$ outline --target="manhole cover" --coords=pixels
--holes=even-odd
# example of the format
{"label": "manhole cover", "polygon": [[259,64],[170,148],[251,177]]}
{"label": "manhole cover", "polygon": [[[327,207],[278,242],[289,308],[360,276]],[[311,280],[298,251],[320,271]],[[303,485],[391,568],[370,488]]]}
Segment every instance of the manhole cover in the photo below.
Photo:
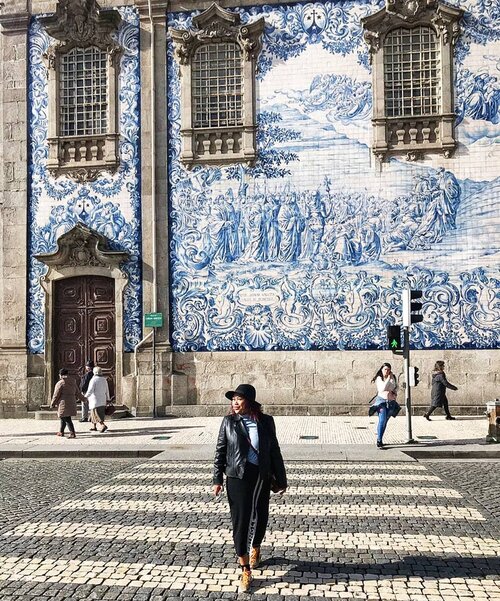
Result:
{"label": "manhole cover", "polygon": [[429,435],[427,436],[417,436],[418,439],[427,440],[437,439],[437,437],[435,436]]}
{"label": "manhole cover", "polygon": [[313,435],[304,435],[299,437],[301,439],[308,440],[312,440],[317,439],[320,437]]}
{"label": "manhole cover", "polygon": [[358,429],[365,430],[369,428],[366,427],[356,426],[358,427],[354,427],[354,429]]}
{"label": "manhole cover", "polygon": [[153,440],[167,440],[171,438],[171,436],[155,436],[154,435]]}

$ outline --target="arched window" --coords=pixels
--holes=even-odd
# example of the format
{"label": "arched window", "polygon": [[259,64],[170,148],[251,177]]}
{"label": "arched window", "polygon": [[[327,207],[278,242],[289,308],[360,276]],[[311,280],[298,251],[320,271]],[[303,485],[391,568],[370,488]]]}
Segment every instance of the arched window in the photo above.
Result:
{"label": "arched window", "polygon": [[60,57],[59,89],[60,109],[60,128],[59,132],[61,136],[83,136],[107,133],[108,84],[107,79],[107,53],[95,47],[74,48]]}
{"label": "arched window", "polygon": [[436,116],[441,113],[440,60],[437,34],[429,27],[421,26],[410,29],[399,28],[390,32],[386,37],[384,44],[384,74],[385,108],[387,117]]}
{"label": "arched window", "polygon": [[243,72],[241,48],[235,43],[204,44],[195,51],[192,70],[193,124],[195,128],[212,128],[241,126],[243,122]]}

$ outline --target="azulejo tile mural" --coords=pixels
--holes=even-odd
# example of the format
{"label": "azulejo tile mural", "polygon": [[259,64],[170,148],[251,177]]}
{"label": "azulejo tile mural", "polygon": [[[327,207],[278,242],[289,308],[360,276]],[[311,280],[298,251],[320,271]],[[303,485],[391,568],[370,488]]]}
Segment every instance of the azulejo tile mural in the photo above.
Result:
{"label": "azulejo tile mural", "polygon": [[76,183],[65,177],[54,179],[46,169],[48,128],[47,113],[48,102],[47,73],[43,57],[51,40],[35,18],[30,25],[29,73],[30,149],[29,171],[30,179],[29,240],[30,248],[28,322],[28,347],[33,354],[44,351],[44,293],[39,280],[47,268],[33,257],[38,254],[57,251],[57,239],[80,221],[111,239],[114,250],[127,250],[131,258],[123,267],[128,277],[124,301],[124,349],[130,351],[141,338],[141,282],[140,169],[139,134],[140,110],[139,35],[139,17],[134,8],[121,8],[122,24],[117,34],[117,40],[124,50],[120,66],[119,89],[120,119],[120,167],[117,173],[103,175],[93,182],[82,184]]}
{"label": "azulejo tile mural", "polygon": [[[359,19],[383,7],[381,2],[330,2],[239,8],[243,23],[265,16],[266,26],[258,68],[258,160],[255,167],[237,166],[185,170],[180,162],[180,104],[176,99],[169,104],[170,255],[173,345],[176,350],[349,349],[384,349],[386,325],[399,320],[401,289],[407,285],[424,290],[424,322],[412,328],[412,342],[416,348],[498,348],[500,312],[498,211],[500,195],[500,31],[498,25],[499,1],[459,3],[465,11],[462,35],[455,53],[458,150],[452,159],[435,158],[413,164],[394,158],[380,170],[371,158],[371,72]],[[169,99],[180,98],[178,69],[170,44],[168,50]],[[193,13],[169,15],[169,26],[189,29]]]}

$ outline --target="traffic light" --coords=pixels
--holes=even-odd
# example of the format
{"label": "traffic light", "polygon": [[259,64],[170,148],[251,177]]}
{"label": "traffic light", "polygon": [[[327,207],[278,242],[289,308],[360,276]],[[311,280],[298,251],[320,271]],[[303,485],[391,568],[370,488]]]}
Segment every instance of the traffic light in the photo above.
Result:
{"label": "traffic light", "polygon": [[398,351],[402,350],[401,337],[401,326],[397,325],[391,325],[387,327],[387,337],[389,349],[394,353]]}
{"label": "traffic light", "polygon": [[422,309],[423,303],[421,299],[423,295],[422,290],[416,290],[404,289],[402,295],[402,318],[404,327],[410,327],[412,323],[418,323],[423,321]]}
{"label": "traffic light", "polygon": [[420,380],[419,375],[419,368],[417,367],[412,367],[410,368],[409,377],[409,385],[413,387],[417,386]]}

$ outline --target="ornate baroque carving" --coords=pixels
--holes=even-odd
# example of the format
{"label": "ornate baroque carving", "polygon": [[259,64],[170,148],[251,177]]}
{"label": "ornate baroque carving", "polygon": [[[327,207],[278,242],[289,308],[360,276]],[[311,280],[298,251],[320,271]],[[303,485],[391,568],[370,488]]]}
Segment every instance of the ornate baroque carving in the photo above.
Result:
{"label": "ornate baroque carving", "polygon": [[97,266],[106,267],[117,267],[129,258],[129,253],[124,251],[114,251],[110,250],[109,240],[105,237],[82,223],[79,223],[69,231],[61,236],[57,241],[58,249],[53,253],[35,255],[36,259],[52,268]]}
{"label": "ornate baroque carving", "polygon": [[261,37],[264,27],[264,19],[260,18],[253,23],[241,25],[241,19],[239,14],[226,11],[214,3],[208,10],[193,18],[195,29],[183,30],[171,29],[170,33],[174,43],[175,55],[181,65],[187,64],[197,48],[204,43],[213,42],[236,41],[243,51],[245,60],[251,60],[257,57],[261,48]]}
{"label": "ornate baroque carving", "polygon": [[120,14],[115,10],[102,10],[95,0],[59,0],[55,14],[41,19],[49,35],[57,40],[55,49],[50,49],[51,53],[57,51],[62,52],[76,46],[81,47],[96,46],[114,55],[120,51],[120,47],[113,38],[113,34],[117,29],[121,21]]}

